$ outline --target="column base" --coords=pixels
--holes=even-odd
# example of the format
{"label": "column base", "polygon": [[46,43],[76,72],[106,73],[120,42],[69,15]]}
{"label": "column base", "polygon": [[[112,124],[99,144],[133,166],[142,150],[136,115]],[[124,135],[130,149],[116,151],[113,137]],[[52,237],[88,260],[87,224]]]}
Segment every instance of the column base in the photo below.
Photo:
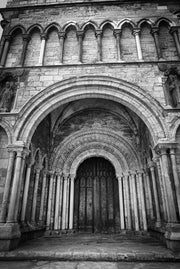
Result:
{"label": "column base", "polygon": [[167,229],[164,235],[165,240],[167,248],[168,248],[175,252],[180,252],[180,224],[170,224],[172,225],[168,225]]}
{"label": "column base", "polygon": [[19,228],[19,224],[15,223],[7,223],[5,224],[0,224],[0,251],[8,251],[17,248],[19,244],[21,236],[21,233]]}

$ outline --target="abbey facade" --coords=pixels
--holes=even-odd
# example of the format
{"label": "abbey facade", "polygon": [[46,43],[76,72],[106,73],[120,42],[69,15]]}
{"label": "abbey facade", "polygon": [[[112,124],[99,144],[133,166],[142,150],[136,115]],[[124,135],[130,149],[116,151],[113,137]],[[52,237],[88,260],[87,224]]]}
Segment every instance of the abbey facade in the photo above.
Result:
{"label": "abbey facade", "polygon": [[27,0],[9,0],[6,9],[1,9],[3,33],[0,45],[0,250],[7,250],[17,247],[20,241],[42,234],[55,235],[80,231],[96,233],[149,233],[159,238],[170,248],[174,250],[180,249],[180,5],[178,0],[164,1],[111,1]]}

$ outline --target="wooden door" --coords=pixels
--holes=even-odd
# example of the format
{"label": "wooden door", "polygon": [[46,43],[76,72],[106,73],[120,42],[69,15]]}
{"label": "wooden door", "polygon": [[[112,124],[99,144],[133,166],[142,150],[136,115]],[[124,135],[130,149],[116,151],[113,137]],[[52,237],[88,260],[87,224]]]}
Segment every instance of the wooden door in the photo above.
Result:
{"label": "wooden door", "polygon": [[75,229],[82,231],[93,232],[114,232],[119,231],[119,205],[118,186],[118,182],[115,175],[115,171],[113,167],[110,162],[103,158],[92,157],[86,160],[81,164],[77,172],[77,176],[75,182],[75,195],[74,218],[74,225]]}

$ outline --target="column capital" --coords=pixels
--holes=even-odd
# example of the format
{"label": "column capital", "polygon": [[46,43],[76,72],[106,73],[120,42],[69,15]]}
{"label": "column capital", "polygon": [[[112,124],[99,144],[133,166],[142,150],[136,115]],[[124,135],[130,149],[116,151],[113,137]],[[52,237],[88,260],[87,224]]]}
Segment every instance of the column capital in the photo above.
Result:
{"label": "column capital", "polygon": [[82,30],[78,30],[77,33],[77,37],[80,38],[81,37],[82,39],[84,35],[84,31]]}
{"label": "column capital", "polygon": [[170,142],[166,141],[168,142],[161,142],[157,144],[154,148],[155,151],[157,155],[161,154],[162,151],[167,151],[169,149],[176,149],[178,145],[178,143],[176,142]]}
{"label": "column capital", "polygon": [[151,28],[151,33],[152,35],[157,34],[158,36],[159,32],[159,27],[155,26]]}
{"label": "column capital", "polygon": [[124,173],[123,171],[122,176],[123,177],[128,177],[130,174],[127,172]]}
{"label": "column capital", "polygon": [[41,36],[41,40],[47,40],[47,36],[48,37],[46,33],[43,33],[39,36]]}
{"label": "column capital", "polygon": [[29,34],[23,34],[22,36],[24,41],[25,41],[29,42],[31,38]]}
{"label": "column capital", "polygon": [[61,31],[57,33],[59,34],[58,35],[59,39],[65,39],[66,34],[65,31]]}
{"label": "column capital", "polygon": [[140,28],[133,28],[132,32],[134,36],[139,35],[141,30]]}
{"label": "column capital", "polygon": [[136,171],[137,175],[143,175],[144,173],[144,171],[142,170],[138,170]]}
{"label": "column capital", "polygon": [[3,36],[5,40],[5,41],[9,41],[10,42],[12,38],[12,36],[10,35],[5,35]]}
{"label": "column capital", "polygon": [[114,29],[113,33],[115,37],[120,37],[120,36],[122,32],[122,30],[120,29]]}
{"label": "column capital", "polygon": [[30,153],[30,150],[28,149],[23,141],[16,141],[16,143],[8,145],[7,148],[9,152],[13,151],[14,152],[21,153],[27,155]]}
{"label": "column capital", "polygon": [[103,30],[96,30],[95,33],[96,37],[101,37],[103,32],[101,31]]}
{"label": "column capital", "polygon": [[148,168],[152,169],[153,168],[154,170],[155,164],[153,161],[149,161],[148,164]]}
{"label": "column capital", "polygon": [[178,33],[178,26],[171,26],[169,32],[171,34],[175,33],[174,32]]}

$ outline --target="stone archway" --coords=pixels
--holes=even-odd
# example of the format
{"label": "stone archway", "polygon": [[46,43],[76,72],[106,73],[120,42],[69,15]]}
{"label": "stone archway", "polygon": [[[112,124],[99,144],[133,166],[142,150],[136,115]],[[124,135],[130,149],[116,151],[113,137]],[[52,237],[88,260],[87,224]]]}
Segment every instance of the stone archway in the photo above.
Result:
{"label": "stone archway", "polygon": [[28,102],[21,110],[15,126],[15,134],[14,136],[15,140],[22,140],[27,143],[30,143],[32,136],[38,125],[48,113],[60,106],[69,102],[82,99],[92,98],[102,98],[106,100],[113,100],[126,106],[137,114],[144,122],[147,126],[153,139],[155,145],[158,141],[158,140],[167,136],[167,130],[164,122],[163,109],[155,99],[149,94],[137,86],[122,80],[106,76],[87,76],[68,79],[55,84],[47,88],[32,98],[31,102]]}

